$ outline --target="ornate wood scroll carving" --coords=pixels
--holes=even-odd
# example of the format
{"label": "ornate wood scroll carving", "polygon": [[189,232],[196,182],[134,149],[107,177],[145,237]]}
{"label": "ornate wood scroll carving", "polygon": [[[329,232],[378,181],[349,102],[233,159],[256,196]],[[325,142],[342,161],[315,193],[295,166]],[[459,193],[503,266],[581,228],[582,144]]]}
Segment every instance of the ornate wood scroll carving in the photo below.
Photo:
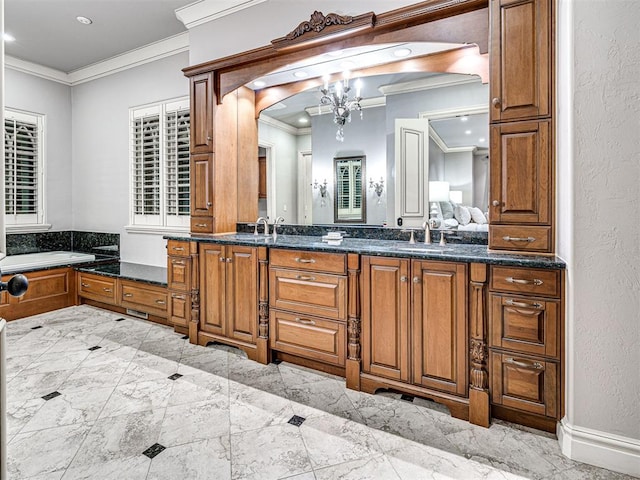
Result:
{"label": "ornate wood scroll carving", "polygon": [[470,312],[471,316],[470,321],[470,362],[471,366],[470,371],[470,388],[485,391],[487,391],[489,387],[487,366],[488,354],[486,339],[486,283],[484,278],[477,278],[473,279],[473,273],[472,271]]}
{"label": "ornate wood scroll carving", "polygon": [[269,316],[268,293],[268,260],[266,257],[266,248],[259,248],[259,255],[259,315],[258,336],[264,339],[268,339],[269,333]]}
{"label": "ornate wood scroll carving", "polygon": [[311,16],[309,21],[305,21],[299,24],[298,27],[284,37],[288,40],[293,40],[311,31],[320,32],[330,25],[347,25],[353,21],[353,16],[342,16],[335,13],[331,13],[326,16],[320,12],[316,10]]}
{"label": "ornate wood scroll carving", "polygon": [[283,49],[309,42],[314,42],[320,39],[324,39],[334,34],[342,34],[346,31],[350,32],[366,28],[372,28],[374,24],[375,16],[372,12],[354,17],[339,15],[335,13],[330,13],[326,15],[318,11],[314,11],[309,20],[301,23],[292,31],[285,36],[271,41],[272,45],[278,49]]}
{"label": "ornate wood scroll carving", "polygon": [[347,324],[348,344],[348,359],[353,360],[360,361],[361,357],[361,346],[360,341],[361,329],[360,306],[359,273],[360,275],[359,263],[359,259],[358,255],[350,254],[348,258],[348,320]]}

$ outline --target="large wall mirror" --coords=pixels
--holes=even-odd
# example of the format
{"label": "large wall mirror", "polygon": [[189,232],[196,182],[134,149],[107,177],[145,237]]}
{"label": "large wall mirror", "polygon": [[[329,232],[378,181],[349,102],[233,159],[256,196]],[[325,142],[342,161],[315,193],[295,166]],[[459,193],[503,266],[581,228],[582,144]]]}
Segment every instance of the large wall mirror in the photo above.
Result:
{"label": "large wall mirror", "polygon": [[[474,61],[480,66],[476,73],[473,66],[461,69],[470,72],[463,74],[426,70],[415,66],[415,58],[441,57],[476,48],[457,44],[414,42],[351,48],[332,52],[284,67],[246,84],[259,94],[293,84],[307,86],[306,78],[325,78],[309,88],[295,88],[296,93],[289,96],[279,95],[260,112],[258,128],[260,151],[256,153],[266,167],[266,191],[259,203],[259,215],[272,217],[283,216],[287,223],[310,224],[356,224],[395,226],[401,215],[397,187],[400,156],[397,147],[396,124],[409,119],[425,134],[420,151],[421,172],[419,201],[425,203],[418,214],[405,219],[404,225],[420,225],[432,212],[433,202],[429,203],[429,181],[449,182],[450,200],[466,205],[477,207],[484,213],[487,209],[488,154],[488,84],[486,80],[486,57],[475,53]],[[361,197],[353,197],[354,190],[337,175],[346,173],[346,159],[363,159],[357,191]],[[338,123],[345,106],[351,110],[343,126]],[[334,98],[333,104],[323,100],[324,95]],[[347,185],[349,201],[341,189]],[[343,106],[338,101],[343,95],[346,101]],[[444,212],[438,203],[438,216]],[[257,106],[264,105],[264,94]]]}

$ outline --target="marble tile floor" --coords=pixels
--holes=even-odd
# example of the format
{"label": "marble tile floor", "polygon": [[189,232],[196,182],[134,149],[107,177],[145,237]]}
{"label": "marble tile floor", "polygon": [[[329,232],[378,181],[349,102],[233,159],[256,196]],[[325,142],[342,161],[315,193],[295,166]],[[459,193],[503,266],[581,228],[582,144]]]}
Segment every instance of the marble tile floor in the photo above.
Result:
{"label": "marble tile floor", "polygon": [[366,394],[345,389],[343,379],[286,363],[262,365],[247,360],[241,351],[220,345],[195,346],[169,328],[85,305],[9,322],[7,329],[8,461],[9,479],[67,480],[88,479],[110,480],[287,479],[295,480],[378,479],[388,480],[449,479],[541,480],[624,479],[631,477],[568,460],[561,454],[554,436],[497,421],[488,430],[451,417],[444,407],[429,401],[393,393]]}

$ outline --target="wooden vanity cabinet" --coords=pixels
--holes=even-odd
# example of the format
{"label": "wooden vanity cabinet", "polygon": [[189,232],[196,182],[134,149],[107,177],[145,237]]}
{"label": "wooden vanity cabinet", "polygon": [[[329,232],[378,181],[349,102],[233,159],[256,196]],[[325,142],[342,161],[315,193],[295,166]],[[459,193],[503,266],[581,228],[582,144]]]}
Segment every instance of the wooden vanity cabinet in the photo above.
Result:
{"label": "wooden vanity cabinet", "polygon": [[106,303],[116,305],[117,303],[117,286],[116,288],[117,279],[98,275],[91,274],[84,272],[79,272],[77,276],[77,291],[79,296]]}
{"label": "wooden vanity cabinet", "polygon": [[194,269],[193,260],[191,256],[192,244],[188,241],[168,240],[167,245],[167,268],[168,300],[167,313],[168,319],[177,331],[184,334],[188,333],[189,323],[191,315],[191,293],[193,286],[193,275]]}
{"label": "wooden vanity cabinet", "polygon": [[[461,263],[364,256],[362,260],[362,371],[373,386],[385,385],[384,378],[408,384],[411,392],[435,398],[450,400],[452,395],[466,397],[468,388],[467,269],[467,265]],[[399,383],[388,383],[391,388],[403,388]]]}
{"label": "wooden vanity cabinet", "polygon": [[[562,270],[491,266],[488,304],[489,316],[489,338],[491,393],[494,416],[552,431],[562,414],[563,330],[563,312],[562,299],[563,279]],[[522,421],[521,415],[529,416],[528,420]]]}
{"label": "wooden vanity cabinet", "polygon": [[200,322],[198,336],[198,344],[205,345],[211,341],[218,341],[236,346],[245,350],[250,358],[255,359],[255,348],[258,331],[258,252],[256,247],[235,245],[199,244],[200,277]]}
{"label": "wooden vanity cabinet", "polygon": [[168,297],[167,288],[121,279],[119,289],[119,303],[122,307],[141,311],[161,317],[167,317]]}
{"label": "wooden vanity cabinet", "polygon": [[555,241],[553,228],[555,201],[555,174],[553,120],[553,77],[554,47],[552,34],[554,26],[553,0],[491,0],[490,7],[490,138],[490,183],[489,216],[490,224],[489,249],[540,253],[554,253]]}
{"label": "wooden vanity cabinet", "polygon": [[269,283],[269,312],[270,348],[276,352],[282,352],[306,359],[324,363],[343,368],[346,360],[347,280],[347,263],[345,254],[293,250],[271,249],[270,254]]}

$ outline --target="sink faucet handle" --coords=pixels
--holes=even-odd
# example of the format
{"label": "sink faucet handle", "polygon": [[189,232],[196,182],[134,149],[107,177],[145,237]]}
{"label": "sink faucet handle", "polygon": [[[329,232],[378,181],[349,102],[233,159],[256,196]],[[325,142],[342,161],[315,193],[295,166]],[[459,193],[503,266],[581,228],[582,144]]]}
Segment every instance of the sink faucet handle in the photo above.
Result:
{"label": "sink faucet handle", "polygon": [[409,244],[415,244],[415,229],[403,229],[402,232],[410,232],[410,235]]}
{"label": "sink faucet handle", "polygon": [[445,232],[444,230],[441,230],[441,235],[439,244],[440,246],[444,246],[446,245]]}

